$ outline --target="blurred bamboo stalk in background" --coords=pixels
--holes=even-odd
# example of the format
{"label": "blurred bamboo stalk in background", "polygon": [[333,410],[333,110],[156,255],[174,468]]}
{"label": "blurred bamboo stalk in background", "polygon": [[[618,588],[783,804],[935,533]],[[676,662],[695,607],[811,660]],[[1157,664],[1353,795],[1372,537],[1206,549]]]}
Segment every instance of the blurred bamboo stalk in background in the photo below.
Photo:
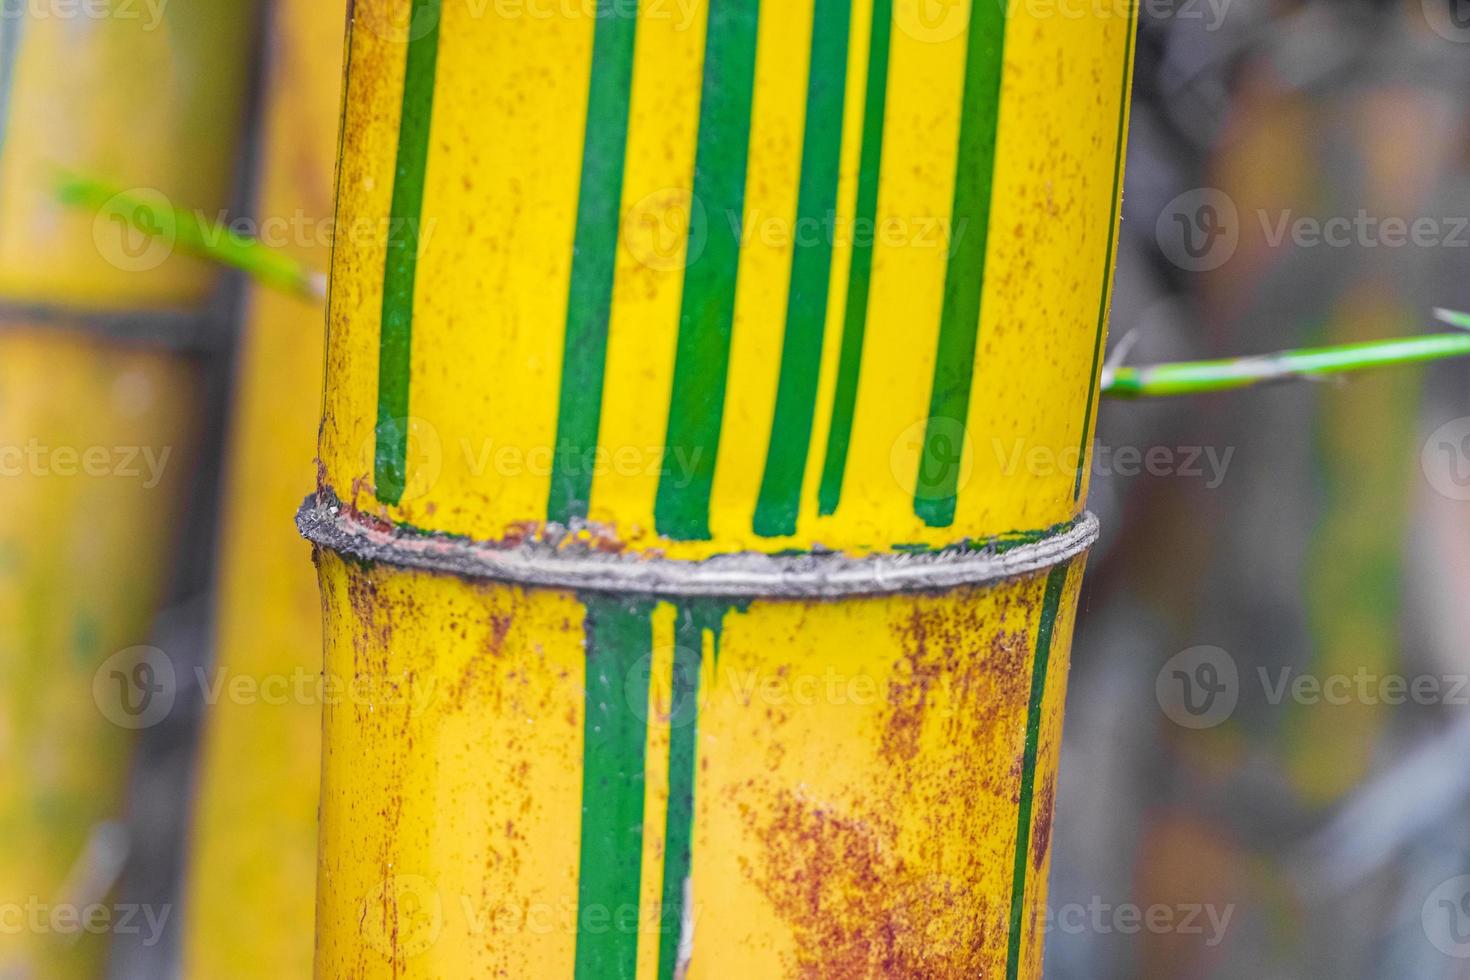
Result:
{"label": "blurred bamboo stalk in background", "polygon": [[232,0],[194,0],[182,4],[75,9],[72,16],[32,17],[22,5],[6,3],[0,27],[0,465],[0,725],[0,903],[27,911],[23,928],[0,930],[0,975],[68,980],[98,976],[106,947],[96,916],[116,914],[105,906],[128,846],[118,827],[133,729],[155,722],[170,696],[165,655],[140,649],[168,575],[168,562],[195,451],[201,392],[194,353],[214,342],[206,309],[219,275],[205,264],[170,256],[170,245],[112,220],[67,208],[53,196],[57,167],[83,167],[109,175],[144,198],[226,205],[241,131],[252,23],[251,4]]}
{"label": "blurred bamboo stalk in background", "polygon": [[214,675],[226,691],[233,678],[248,677],[280,695],[241,703],[223,696],[209,710],[199,764],[198,789],[185,899],[184,975],[192,980],[307,977],[311,973],[320,754],[321,605],[307,546],[284,519],[299,504],[301,487],[313,477],[323,366],[323,305],[291,286],[305,280],[292,269],[327,267],[332,236],[333,192],[346,4],[343,0],[275,0],[268,22],[266,101],[257,210],[262,234],[279,250],[252,249],[289,274],[260,277],[249,293],[228,444],[219,576]]}
{"label": "blurred bamboo stalk in background", "polygon": [[1082,509],[1115,241],[1134,26],[1123,10],[1058,19],[1027,5],[964,3],[715,0],[518,17],[455,0],[357,0],[351,31],[338,226],[387,230],[342,241],[335,252],[319,487],[299,517],[317,549],[326,611],[326,677],[361,693],[326,706],[316,971],[319,978],[860,976],[1039,977],[1056,764],[1073,612],[1094,522]]}

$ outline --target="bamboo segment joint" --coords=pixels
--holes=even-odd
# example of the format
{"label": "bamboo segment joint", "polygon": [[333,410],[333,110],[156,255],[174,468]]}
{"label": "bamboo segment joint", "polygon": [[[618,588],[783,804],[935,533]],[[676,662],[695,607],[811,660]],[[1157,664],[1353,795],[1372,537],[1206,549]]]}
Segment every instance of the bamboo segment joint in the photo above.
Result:
{"label": "bamboo segment joint", "polygon": [[603,552],[581,542],[563,543],[554,534],[536,542],[490,543],[361,521],[327,489],[306,498],[296,518],[299,531],[316,546],[359,560],[529,586],[675,598],[686,597],[818,599],[933,591],[1001,582],[1053,568],[1088,550],[1098,538],[1099,523],[1091,512],[1048,532],[1026,535],[1022,543],[1002,540],[919,553],[896,551],[857,557],[825,551],[772,555],[753,553],[727,554],[696,561]]}

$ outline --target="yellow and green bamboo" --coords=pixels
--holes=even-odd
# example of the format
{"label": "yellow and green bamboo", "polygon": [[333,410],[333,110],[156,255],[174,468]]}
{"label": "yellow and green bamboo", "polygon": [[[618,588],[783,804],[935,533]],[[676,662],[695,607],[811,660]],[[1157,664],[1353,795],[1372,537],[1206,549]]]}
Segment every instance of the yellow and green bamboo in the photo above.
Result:
{"label": "yellow and green bamboo", "polygon": [[350,36],[338,227],[380,229],[335,248],[318,490],[299,517],[317,549],[325,605],[326,679],[356,691],[325,708],[316,963],[317,977],[567,976],[580,977],[1038,976],[1061,713],[1082,556],[1096,528],[1082,507],[1111,281],[1133,46],[1133,21],[1104,12],[1060,20],[1023,5],[953,4],[944,18],[917,0],[700,0],[515,17],[461,0],[357,0]]}
{"label": "yellow and green bamboo", "polygon": [[205,0],[144,11],[42,17],[20,4],[0,18],[0,375],[0,617],[0,754],[0,902],[7,914],[0,936],[0,975],[64,979],[100,975],[107,939],[94,911],[88,928],[75,924],[95,906],[106,906],[121,850],[106,826],[121,817],[132,730],[129,706],[106,665],[113,654],[143,642],[162,589],[196,441],[201,392],[197,360],[179,350],[209,345],[202,311],[218,276],[209,266],[175,256],[53,196],[57,167],[105,171],[123,187],[208,208],[226,203],[237,143],[249,49],[250,3]]}
{"label": "yellow and green bamboo", "polygon": [[[211,677],[225,694],[208,707],[200,760],[185,892],[184,976],[192,980],[307,977],[312,965],[322,687],[314,683],[321,670],[321,611],[308,547],[281,518],[299,504],[302,481],[310,481],[321,398],[323,304],[270,287],[310,281],[307,275],[268,276],[249,292],[230,436],[221,545],[215,656]],[[272,269],[325,268],[330,251],[345,1],[276,0],[269,17],[269,53],[258,204],[262,226],[292,228],[293,239],[271,255]],[[251,694],[234,698],[227,693],[243,677]]]}

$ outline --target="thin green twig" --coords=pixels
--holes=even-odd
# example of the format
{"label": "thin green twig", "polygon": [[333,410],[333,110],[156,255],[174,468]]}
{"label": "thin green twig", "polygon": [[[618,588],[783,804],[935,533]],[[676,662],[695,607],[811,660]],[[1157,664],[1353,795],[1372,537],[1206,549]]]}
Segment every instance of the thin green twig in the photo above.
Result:
{"label": "thin green twig", "polygon": [[[1436,308],[1435,317],[1466,332],[1437,334],[1316,348],[1297,349],[1256,356],[1138,366],[1105,365],[1102,378],[1103,396],[1124,399],[1182,396],[1235,389],[1271,382],[1318,379],[1380,367],[1418,363],[1470,355],[1470,314]],[[92,208],[102,214],[118,214],[142,232],[162,237],[197,255],[241,270],[262,284],[314,299],[325,298],[326,277],[263,243],[181,209],[145,199],[92,178],[63,173],[58,177],[57,194],[65,203]]]}
{"label": "thin green twig", "polygon": [[169,205],[162,196],[125,191],[94,178],[63,172],[57,175],[56,194],[63,203],[91,209],[100,215],[117,215],[144,233],[157,237],[195,255],[241,270],[260,283],[308,298],[321,299],[325,297],[325,277],[280,251],[222,225],[204,219],[195,213]]}
{"label": "thin green twig", "polygon": [[[1173,397],[1240,388],[1264,383],[1303,379],[1317,379],[1379,367],[1417,363],[1470,355],[1470,333],[1444,333],[1421,336],[1285,351],[1263,355],[1217,360],[1138,366],[1105,367],[1102,382],[1103,395],[1116,398]],[[1457,314],[1469,325],[1470,316]]]}

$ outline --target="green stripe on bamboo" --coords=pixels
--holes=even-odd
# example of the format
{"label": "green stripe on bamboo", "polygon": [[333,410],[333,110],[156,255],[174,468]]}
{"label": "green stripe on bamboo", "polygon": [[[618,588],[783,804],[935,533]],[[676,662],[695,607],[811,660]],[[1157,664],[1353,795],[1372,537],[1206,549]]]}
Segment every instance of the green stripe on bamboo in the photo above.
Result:
{"label": "green stripe on bamboo", "polygon": [[428,28],[408,42],[399,137],[383,281],[374,480],[377,499],[395,505],[402,497],[406,480],[412,324],[420,224],[428,156],[439,38],[440,0],[413,0],[411,25],[415,32],[427,23]]}
{"label": "green stripe on bamboo", "polygon": [[[655,524],[659,533],[678,540],[709,540],[709,507],[726,393],[740,246],[736,222],[725,218],[743,213],[753,94],[759,0],[712,0],[709,14],[691,212],[703,207],[711,217],[702,255],[687,254],[663,471],[655,501]],[[681,460],[692,461],[686,474],[675,464]],[[690,241],[693,245],[698,224],[691,219]]]}
{"label": "green stripe on bamboo", "polygon": [[1118,119],[1111,201],[1111,212],[1104,255],[1092,361],[1089,376],[1089,389],[1081,427],[1077,471],[1074,484],[1074,500],[1080,498],[1084,472],[1087,462],[1092,419],[1098,394],[1098,369],[1108,317],[1115,264],[1114,254],[1121,202],[1121,186],[1125,149],[1125,136],[1132,72],[1132,56],[1135,34],[1135,12],[1130,8],[1125,26],[1126,37],[1119,96]]}
{"label": "green stripe on bamboo", "polygon": [[548,520],[564,524],[587,516],[593,480],[592,456],[598,441],[627,140],[637,12],[635,0],[626,11],[617,0],[600,0],[594,36],[577,221],[569,293],[555,451],[547,511]]}
{"label": "green stripe on bamboo", "polygon": [[652,649],[652,603],[619,596],[586,596],[586,663],[583,765],[575,976],[579,980],[635,980],[639,929],[607,928],[607,922],[622,909],[639,907],[643,842],[648,697],[646,684],[637,689],[640,705],[629,700],[635,689],[628,681],[649,659]]}
{"label": "green stripe on bamboo", "polygon": [[927,430],[920,456],[914,500],[914,513],[930,527],[949,527],[954,521],[959,470],[958,447],[947,446],[952,431],[962,431],[968,415],[979,329],[997,141],[1006,18],[1001,4],[976,3],[971,10],[951,229],[955,229],[946,276]]}
{"label": "green stripe on bamboo", "polygon": [[[805,471],[810,449],[830,285],[833,243],[828,235],[818,234],[815,241],[802,242],[800,234],[795,238],[779,379],[767,459],[753,522],[754,532],[767,538],[795,534]],[[815,4],[796,227],[831,227],[835,218],[843,127],[852,0],[816,0]]]}
{"label": "green stripe on bamboo", "polygon": [[850,263],[842,337],[833,406],[818,497],[818,511],[823,516],[834,514],[839,504],[851,438],[863,350],[871,280],[873,240],[875,228],[885,122],[893,0],[874,0],[867,74],[852,253]]}
{"label": "green stripe on bamboo", "polygon": [[1037,641],[1024,743],[1016,841],[1011,892],[1006,980],[1017,980],[1020,969],[1028,866],[1030,862],[1035,776],[1038,762],[1040,733],[1050,657],[1056,622],[1069,569],[1064,563],[1052,569],[1046,581]]}
{"label": "green stripe on bamboo", "polygon": [[[694,805],[697,752],[699,688],[703,659],[703,642],[706,625],[703,606],[681,606],[677,613],[671,695],[668,771],[668,802],[665,820],[664,857],[661,902],[660,940],[657,980],[675,980],[685,907],[685,890],[692,864]],[[717,617],[712,624],[717,631],[720,621]]]}

